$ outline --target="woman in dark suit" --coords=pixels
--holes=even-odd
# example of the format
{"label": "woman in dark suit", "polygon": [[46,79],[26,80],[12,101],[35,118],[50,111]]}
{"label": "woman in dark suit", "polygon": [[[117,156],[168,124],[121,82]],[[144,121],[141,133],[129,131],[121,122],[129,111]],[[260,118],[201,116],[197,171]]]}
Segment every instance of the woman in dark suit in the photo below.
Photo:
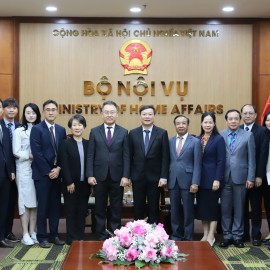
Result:
{"label": "woman in dark suit", "polygon": [[202,167],[201,180],[199,190],[197,194],[197,211],[196,215],[197,219],[202,220],[204,234],[201,241],[208,241],[212,247],[215,241],[214,232],[215,232],[219,213],[219,208],[218,203],[220,196],[220,191],[223,184],[223,176],[225,167],[226,155],[225,142],[222,136],[219,135],[216,125],[216,118],[214,112],[205,112],[201,118],[201,135],[198,137],[201,141],[203,153]]}
{"label": "woman in dark suit", "polygon": [[263,196],[264,204],[266,215],[268,225],[269,233],[262,241],[263,242],[268,245],[270,245],[270,111],[265,114],[263,122],[263,126],[267,128],[268,132],[268,138],[267,136],[268,143],[268,147],[269,147],[267,151],[268,155],[268,158],[266,166],[266,173],[264,177],[263,178],[262,184],[263,188],[262,190],[263,192]]}
{"label": "woman in dark suit", "polygon": [[84,130],[86,126],[86,121],[84,117],[80,115],[73,115],[68,122],[68,127],[70,128],[72,137],[62,142],[59,148],[59,154],[63,183],[62,181],[66,219],[67,243],[71,244],[73,240],[84,240],[85,220],[87,210],[88,200],[90,193],[90,187],[85,176],[85,168],[87,153],[88,140],[85,140],[82,136]]}

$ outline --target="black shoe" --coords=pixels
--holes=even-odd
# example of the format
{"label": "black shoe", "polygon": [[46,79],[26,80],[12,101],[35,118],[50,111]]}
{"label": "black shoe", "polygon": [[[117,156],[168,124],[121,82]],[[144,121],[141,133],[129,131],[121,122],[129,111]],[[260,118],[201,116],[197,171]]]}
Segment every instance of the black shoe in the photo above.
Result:
{"label": "black shoe", "polygon": [[9,241],[14,243],[19,242],[20,242],[20,238],[19,240],[12,232],[8,234],[5,239]]}
{"label": "black shoe", "polygon": [[233,240],[229,239],[224,239],[223,242],[221,242],[219,246],[222,248],[226,248],[233,243]]}
{"label": "black shoe", "polygon": [[10,242],[4,241],[6,240],[1,240],[0,243],[0,247],[7,248],[14,248],[14,244]]}
{"label": "black shoe", "polygon": [[260,241],[266,245],[270,245],[270,239],[263,239]]}
{"label": "black shoe", "polygon": [[65,243],[65,241],[59,239],[59,237],[54,237],[56,238],[49,239],[49,242],[54,244],[57,245],[64,245]]}
{"label": "black shoe", "polygon": [[254,240],[252,242],[253,246],[261,246],[261,240],[252,239]]}
{"label": "black shoe", "polygon": [[240,248],[244,248],[244,242],[243,244],[242,240],[238,239],[239,240],[234,240],[233,244],[234,244],[235,247]]}
{"label": "black shoe", "polygon": [[40,241],[39,246],[42,248],[50,248],[52,245],[46,240],[41,242]]}

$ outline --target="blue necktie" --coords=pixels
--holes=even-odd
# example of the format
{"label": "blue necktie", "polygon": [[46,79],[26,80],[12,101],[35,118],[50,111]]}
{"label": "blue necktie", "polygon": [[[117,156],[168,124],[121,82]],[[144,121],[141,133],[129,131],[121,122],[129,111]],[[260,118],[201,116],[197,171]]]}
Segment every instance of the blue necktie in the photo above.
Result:
{"label": "blue necktie", "polygon": [[236,138],[236,133],[234,132],[229,135],[231,135],[231,139],[229,147],[230,147],[230,151],[232,152],[234,150]]}
{"label": "blue necktie", "polygon": [[12,143],[13,136],[12,129],[13,128],[11,128],[13,124],[14,123],[8,123],[8,127],[9,135]]}
{"label": "blue necktie", "polygon": [[149,135],[150,131],[148,130],[144,130],[145,134],[145,143],[144,141],[145,155],[146,155],[148,150],[149,144]]}
{"label": "blue necktie", "polygon": [[246,126],[245,129],[247,131],[249,131],[249,127]]}

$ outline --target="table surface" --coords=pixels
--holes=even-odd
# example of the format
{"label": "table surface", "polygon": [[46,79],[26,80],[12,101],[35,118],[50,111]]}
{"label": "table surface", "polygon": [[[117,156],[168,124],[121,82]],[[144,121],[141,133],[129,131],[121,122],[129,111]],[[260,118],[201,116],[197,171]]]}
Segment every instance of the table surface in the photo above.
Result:
{"label": "table surface", "polygon": [[[180,269],[189,270],[223,270],[227,269],[213,250],[211,246],[207,242],[195,241],[176,242],[179,248],[181,253],[189,254],[186,261],[179,261],[175,264],[160,264],[159,270],[176,270]],[[97,264],[101,259],[93,258],[89,258],[91,254],[97,253],[102,247],[103,242],[97,241],[74,241],[71,246],[62,266],[61,270],[82,270],[86,269],[97,270],[134,270],[135,266],[134,265],[123,267],[125,266],[116,266],[109,264]],[[141,270],[151,270],[155,268],[145,267]]]}

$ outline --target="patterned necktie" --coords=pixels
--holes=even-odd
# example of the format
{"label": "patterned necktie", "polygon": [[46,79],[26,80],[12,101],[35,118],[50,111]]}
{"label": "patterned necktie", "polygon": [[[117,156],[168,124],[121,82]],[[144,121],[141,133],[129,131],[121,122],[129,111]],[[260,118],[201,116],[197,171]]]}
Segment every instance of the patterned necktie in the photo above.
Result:
{"label": "patterned necktie", "polygon": [[178,137],[178,143],[176,151],[178,158],[180,155],[182,147],[182,143],[183,137]]}
{"label": "patterned necktie", "polygon": [[145,134],[144,149],[145,147],[145,155],[146,155],[148,150],[149,144],[149,135],[150,131],[148,130],[144,130]]}
{"label": "patterned necktie", "polygon": [[231,139],[229,147],[231,152],[234,150],[236,138],[236,133],[234,132],[229,135],[231,135]]}
{"label": "patterned necktie", "polygon": [[12,127],[13,123],[8,123],[8,127],[9,135],[12,143],[13,136],[12,129]]}
{"label": "patterned necktie", "polygon": [[113,127],[107,127],[108,130],[107,135],[107,141],[109,146],[110,146],[112,141],[112,137],[111,128]]}
{"label": "patterned necktie", "polygon": [[247,131],[249,131],[249,127],[246,126],[245,129]]}
{"label": "patterned necktie", "polygon": [[3,135],[2,128],[0,124],[0,141],[2,144]]}
{"label": "patterned necktie", "polygon": [[50,129],[50,131],[53,143],[54,153],[55,151],[55,156],[54,165],[58,164],[57,163],[57,149],[55,136],[53,130],[54,132],[54,126],[51,126]]}

